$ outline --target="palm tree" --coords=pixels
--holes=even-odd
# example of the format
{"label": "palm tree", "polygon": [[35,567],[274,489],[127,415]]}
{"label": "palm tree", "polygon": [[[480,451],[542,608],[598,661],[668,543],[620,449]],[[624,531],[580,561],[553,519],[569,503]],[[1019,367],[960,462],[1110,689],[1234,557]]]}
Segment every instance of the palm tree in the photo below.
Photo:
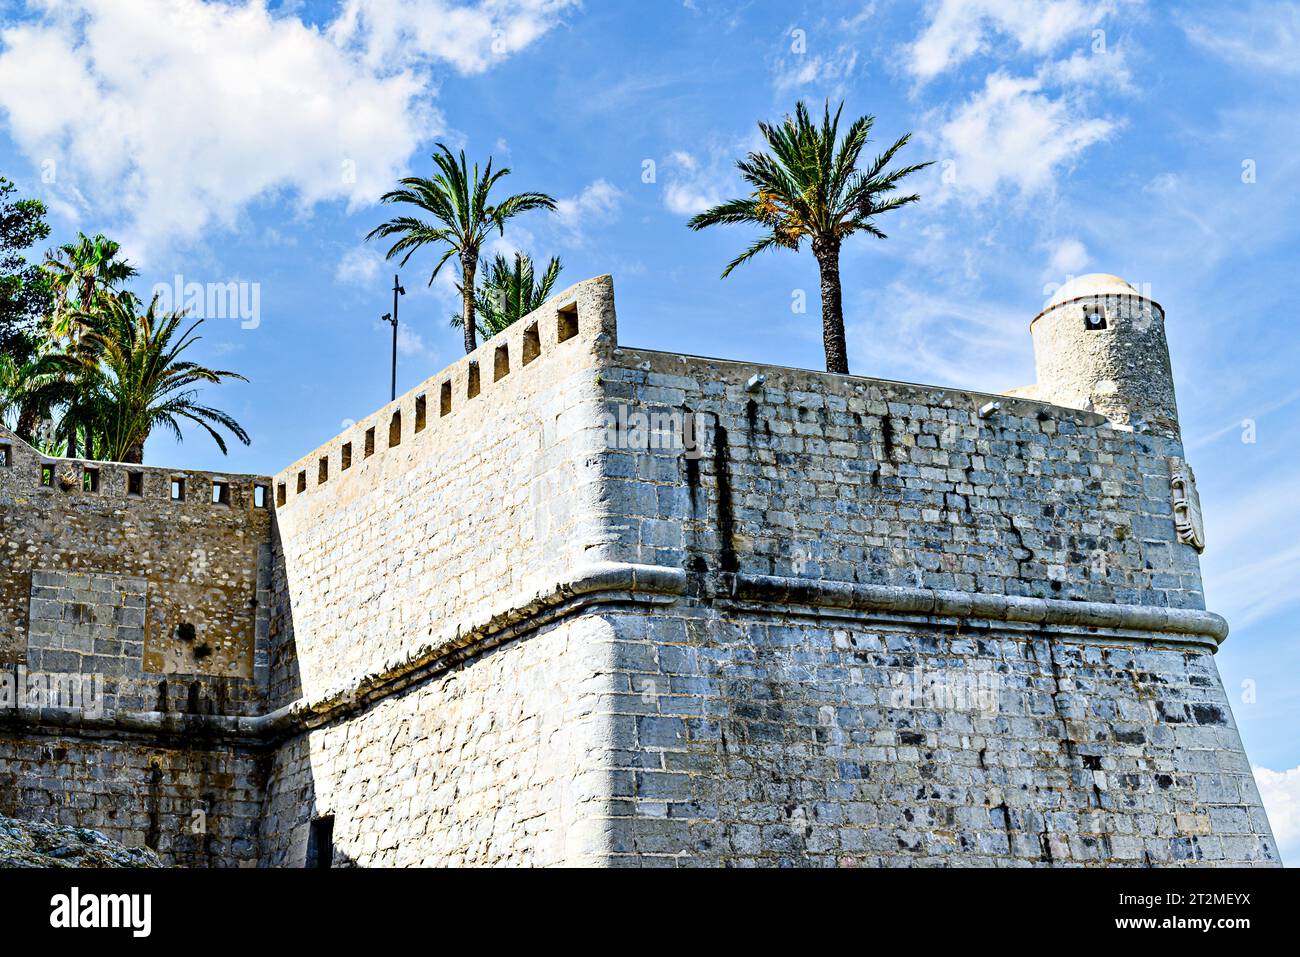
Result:
{"label": "palm tree", "polygon": [[687,225],[695,231],[717,224],[752,223],[763,227],[766,234],[725,267],[723,279],[738,265],[774,246],[797,250],[807,237],[820,269],[824,350],[828,372],[848,374],[839,266],[842,240],[859,231],[883,239],[887,236],[875,225],[875,217],[919,200],[917,195],[893,195],[902,179],[932,164],[925,163],[888,170],[896,154],[910,140],[910,134],[903,135],[863,170],[858,169],[859,156],[868,142],[874,116],[862,116],[851,124],[837,150],[839,123],[843,102],[832,118],[827,101],[821,127],[814,123],[802,101],[779,127],[760,122],[758,126],[772,152],[752,152],[736,166],[753,190],[749,197],[727,201],[693,217]]}
{"label": "palm tree", "polygon": [[400,265],[404,267],[414,253],[427,244],[443,246],[445,250],[433,269],[428,282],[431,286],[442,266],[453,256],[458,257],[461,270],[462,315],[470,320],[463,324],[465,350],[468,354],[476,348],[475,297],[475,276],[482,245],[494,228],[502,236],[506,220],[533,209],[555,209],[555,200],[545,193],[531,192],[514,195],[489,205],[489,193],[495,183],[511,172],[508,168],[493,170],[490,156],[481,176],[477,162],[469,171],[463,149],[457,159],[444,144],[438,143],[432,158],[439,172],[433,178],[409,177],[400,180],[401,188],[386,193],[381,199],[384,204],[405,203],[429,215],[427,220],[415,215],[399,216],[373,229],[365,239],[397,237],[385,257],[390,259],[402,253]]}
{"label": "palm tree", "polygon": [[[479,335],[485,340],[495,335],[541,306],[550,295],[563,268],[559,257],[552,257],[538,282],[533,261],[526,254],[515,252],[513,266],[504,255],[497,254],[485,271],[485,277],[475,295],[475,324]],[[452,327],[463,328],[463,314],[457,314],[451,318]]]}
{"label": "palm tree", "polygon": [[31,334],[20,334],[21,348],[13,354],[0,354],[0,418],[20,439],[31,444],[36,441],[37,427],[42,420],[49,417],[55,405],[69,398],[65,377],[60,374],[58,359],[46,346],[43,340]]}
{"label": "palm tree", "polygon": [[[120,256],[121,245],[99,233],[91,238],[80,232],[76,241],[67,243],[48,253],[44,266],[53,297],[53,308],[47,331],[53,340],[63,343],[66,351],[76,359],[68,368],[70,374],[79,373],[93,365],[95,346],[85,341],[88,333],[100,326],[103,313],[122,297],[131,297],[120,289],[124,283],[138,275],[138,270]],[[92,433],[93,411],[74,399],[86,391],[74,387],[71,391],[74,398],[64,416],[61,431],[66,437],[69,457],[77,457],[79,429],[85,432],[84,450],[87,458],[94,456],[95,437]]]}
{"label": "palm tree", "polygon": [[211,369],[179,357],[201,338],[193,334],[203,321],[199,319],[182,332],[184,311],[159,313],[157,296],[139,316],[133,298],[124,297],[104,310],[100,326],[84,335],[98,357],[80,356],[85,380],[94,386],[86,401],[93,407],[103,435],[106,459],[131,463],[142,463],[144,443],[155,428],[165,427],[181,442],[180,418],[193,422],[205,429],[225,455],[228,447],[218,427],[226,429],[247,446],[251,440],[243,428],[226,412],[200,404],[196,384],[246,378],[231,371]]}
{"label": "palm tree", "polygon": [[45,267],[54,297],[54,305],[50,331],[55,337],[76,339],[82,330],[78,327],[105,302],[113,298],[124,283],[138,275],[138,270],[127,261],[119,258],[120,244],[100,234],[90,237],[80,232],[76,241],[64,244],[47,254]]}

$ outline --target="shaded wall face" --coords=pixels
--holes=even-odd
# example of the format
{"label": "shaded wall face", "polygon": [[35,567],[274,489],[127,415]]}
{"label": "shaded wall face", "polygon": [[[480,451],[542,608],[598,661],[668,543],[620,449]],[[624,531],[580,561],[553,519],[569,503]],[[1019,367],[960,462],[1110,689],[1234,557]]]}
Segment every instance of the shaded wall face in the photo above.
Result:
{"label": "shaded wall face", "polygon": [[[193,734],[185,739],[85,738],[9,721],[15,707],[50,707],[93,718],[112,711],[168,711],[248,715],[261,712],[259,682],[265,684],[271,518],[269,509],[253,507],[255,478],[44,459],[7,433],[0,435],[0,547],[5,551],[0,578],[0,813],[97,829],[126,844],[153,847],[169,863],[193,866],[225,866],[255,863],[262,794],[258,760],[246,751]],[[172,500],[172,480],[185,481],[183,500]],[[221,482],[223,501],[213,504],[213,482]],[[48,484],[42,484],[42,468],[51,468]]]}
{"label": "shaded wall face", "polygon": [[56,735],[14,735],[0,726],[0,813],[13,817],[92,828],[125,845],[152,847],[167,864],[191,867],[255,866],[258,856],[258,835],[262,809],[262,775],[259,757],[240,749],[195,739],[180,747],[128,739],[93,739]]}
{"label": "shaded wall face", "polygon": [[652,616],[612,616],[617,639],[615,681],[637,692],[619,700],[610,728],[615,741],[611,864],[627,866],[696,864],[850,866],[1057,864],[1099,866],[1277,865],[1278,855],[1215,663],[1207,652],[982,629],[839,621],[685,603]]}
{"label": "shaded wall face", "polygon": [[333,817],[333,866],[534,866],[601,863],[607,850],[603,820],[608,814],[609,719],[601,713],[610,697],[612,635],[608,625],[597,618],[570,619],[509,642],[402,693],[387,698],[351,718],[294,738],[276,751],[271,761],[263,835],[263,864],[271,866],[302,866],[307,862],[313,818]]}
{"label": "shaded wall face", "polygon": [[478,351],[277,475],[279,550],[275,586],[273,706],[304,696],[310,698],[434,643],[441,629],[525,598],[568,573],[578,563],[600,558],[609,541],[599,515],[601,468],[594,423],[599,393],[599,357],[613,337],[612,293],[607,282],[587,282],[483,345]]}
{"label": "shaded wall face", "polygon": [[1176,439],[1117,431],[1099,416],[1006,397],[986,419],[978,411],[993,398],[963,392],[622,349],[603,375],[606,413],[618,420],[632,414],[694,416],[699,444],[696,454],[644,443],[616,428],[606,470],[621,559],[689,568],[704,575],[725,571],[1040,597],[1192,608],[1204,608],[1197,552],[1179,541],[1173,517],[1169,459],[1183,454]]}
{"label": "shaded wall face", "polygon": [[28,673],[58,676],[95,693],[99,710],[184,710],[244,715],[258,712],[267,673],[266,641],[269,621],[270,509],[254,505],[255,488],[269,482],[249,476],[228,476],[101,463],[46,460],[8,434],[0,433],[4,465],[0,467],[0,533],[6,560],[0,568],[0,662],[10,671],[21,665]]}

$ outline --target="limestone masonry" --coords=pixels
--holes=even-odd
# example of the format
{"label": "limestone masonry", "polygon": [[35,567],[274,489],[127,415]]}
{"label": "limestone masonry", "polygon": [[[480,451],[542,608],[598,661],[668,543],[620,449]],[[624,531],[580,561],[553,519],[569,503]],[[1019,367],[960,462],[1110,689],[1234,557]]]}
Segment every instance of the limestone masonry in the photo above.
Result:
{"label": "limestone masonry", "polygon": [[1183,457],[1162,307],[1114,276],[1087,276],[1065,285],[1031,324],[1039,382],[1002,396],[635,349],[618,344],[611,279],[583,281],[459,361],[272,477],[49,459],[0,430],[0,815],[96,829],[174,864],[204,866],[571,865],[625,866],[886,865],[1278,865],[1278,855],[1213,657],[1228,624],[1205,609],[1198,558],[1206,540],[1192,471]]}

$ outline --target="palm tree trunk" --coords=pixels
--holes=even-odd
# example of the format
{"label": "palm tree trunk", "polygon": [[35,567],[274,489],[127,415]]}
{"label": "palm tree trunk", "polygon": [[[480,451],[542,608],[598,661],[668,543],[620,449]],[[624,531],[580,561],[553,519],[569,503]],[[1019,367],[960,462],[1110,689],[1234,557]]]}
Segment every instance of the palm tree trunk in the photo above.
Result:
{"label": "palm tree trunk", "polygon": [[814,240],[813,251],[819,265],[822,307],[823,340],[827,371],[832,373],[849,374],[839,267],[839,242],[832,240]]}
{"label": "palm tree trunk", "polygon": [[35,431],[39,423],[39,411],[33,403],[25,402],[21,407],[15,431],[18,437],[29,444],[34,444]]}
{"label": "palm tree trunk", "polygon": [[129,464],[142,464],[144,443],[141,441],[131,445],[125,452],[122,459],[123,462]]}
{"label": "palm tree trunk", "polygon": [[471,256],[462,256],[462,283],[464,330],[464,343],[466,354],[472,353],[476,348],[476,321],[474,307],[474,290],[477,260],[477,255]]}

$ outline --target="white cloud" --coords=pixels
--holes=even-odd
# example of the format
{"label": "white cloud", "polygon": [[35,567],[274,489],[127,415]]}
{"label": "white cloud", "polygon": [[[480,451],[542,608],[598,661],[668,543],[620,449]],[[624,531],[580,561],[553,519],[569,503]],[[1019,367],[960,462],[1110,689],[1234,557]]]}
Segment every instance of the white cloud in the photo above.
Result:
{"label": "white cloud", "polygon": [[578,5],[578,0],[483,0],[475,4],[454,3],[447,0],[346,0],[338,17],[329,27],[329,36],[341,46],[357,50],[368,67],[378,69],[394,63],[407,67],[428,57],[443,60],[465,74],[481,73],[495,63],[525,48],[550,30],[563,12]]}
{"label": "white cloud", "polygon": [[723,201],[734,178],[730,172],[738,154],[733,146],[726,149],[718,148],[711,150],[708,162],[704,164],[692,154],[683,150],[673,151],[659,166],[663,178],[663,203],[670,213],[681,216],[692,216]]}
{"label": "white cloud", "polygon": [[[267,9],[263,0],[242,4],[188,0],[38,0],[39,18],[0,31],[0,107],[14,142],[34,165],[53,160],[57,172],[50,205],[109,224],[137,262],[208,236],[214,227],[233,229],[251,202],[273,196],[291,196],[303,211],[322,201],[370,203],[403,172],[406,161],[421,142],[443,131],[442,117],[430,104],[428,80],[419,65],[441,58],[474,73],[536,38],[565,3],[530,2],[516,8],[495,0],[453,9],[442,3],[419,6],[404,3],[348,4],[327,32]],[[377,54],[394,53],[376,66]]]}
{"label": "white cloud", "polygon": [[423,338],[407,324],[399,321],[397,346],[400,354],[413,357],[436,356],[435,352],[429,349]]}
{"label": "white cloud", "polygon": [[1291,75],[1300,74],[1300,3],[1271,1],[1266,3],[1256,1],[1244,9],[1236,5],[1200,10],[1195,15],[1185,14],[1178,19],[1180,25],[1191,42],[1223,60],[1255,69]]}
{"label": "white cloud", "polygon": [[1044,278],[1070,276],[1080,273],[1089,261],[1089,254],[1084,244],[1077,239],[1068,238],[1055,245],[1048,263]]}
{"label": "white cloud", "polygon": [[575,196],[556,200],[555,216],[566,227],[580,231],[585,225],[609,223],[616,218],[624,195],[622,191],[602,177],[591,183]]}
{"label": "white cloud", "polygon": [[1300,767],[1280,772],[1256,766],[1253,771],[1270,824],[1284,861],[1300,864]]}
{"label": "white cloud", "polygon": [[1073,162],[1087,147],[1110,137],[1119,126],[1114,120],[1086,116],[1076,101],[1066,93],[1055,97],[1045,92],[1040,78],[1015,78],[999,71],[987,77],[986,84],[940,126],[939,137],[943,149],[947,152],[949,179],[955,193],[969,199],[987,199],[1005,185],[1029,196],[1053,188],[1057,171]]}
{"label": "white cloud", "polygon": [[372,249],[364,247],[357,247],[347,251],[341,258],[335,270],[335,279],[339,282],[364,285],[374,280],[385,261],[382,255]]}
{"label": "white cloud", "polygon": [[1130,93],[1134,92],[1131,75],[1126,57],[1122,50],[1112,49],[1105,52],[1076,52],[1066,59],[1046,63],[1039,70],[1037,76],[1043,81],[1063,86],[1102,88],[1110,88],[1120,92]]}
{"label": "white cloud", "polygon": [[911,46],[908,68],[921,81],[929,80],[977,54],[989,52],[993,36],[1002,35],[1013,39],[1021,52],[1041,56],[1050,54],[1068,40],[1091,41],[1090,30],[1117,7],[1115,1],[1089,2],[1085,0],[940,0],[931,4],[928,26]]}

